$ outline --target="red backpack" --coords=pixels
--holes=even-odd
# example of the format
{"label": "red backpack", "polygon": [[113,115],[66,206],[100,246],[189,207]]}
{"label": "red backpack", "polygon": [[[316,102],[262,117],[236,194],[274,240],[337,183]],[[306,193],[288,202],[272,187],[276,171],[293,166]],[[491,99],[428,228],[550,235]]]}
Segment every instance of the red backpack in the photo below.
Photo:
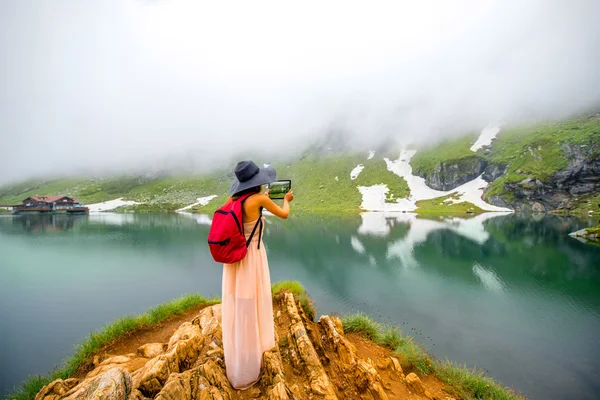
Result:
{"label": "red backpack", "polygon": [[230,200],[224,205],[215,211],[208,237],[208,245],[213,258],[216,262],[230,264],[241,261],[246,256],[248,247],[257,229],[260,223],[259,240],[259,249],[260,247],[260,237],[262,234],[262,217],[258,219],[249,238],[246,240],[244,233],[242,205],[245,200],[254,193],[250,193],[242,196],[235,200]]}

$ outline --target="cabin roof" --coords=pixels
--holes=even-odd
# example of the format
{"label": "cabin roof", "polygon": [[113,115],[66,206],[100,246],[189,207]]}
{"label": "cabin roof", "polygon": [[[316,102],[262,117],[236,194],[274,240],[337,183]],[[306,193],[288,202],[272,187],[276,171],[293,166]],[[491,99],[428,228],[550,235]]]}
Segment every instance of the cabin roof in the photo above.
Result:
{"label": "cabin roof", "polygon": [[55,202],[64,198],[70,199],[74,202],[80,202],[75,198],[74,198],[66,196],[31,196],[28,198],[30,198],[38,202]]}

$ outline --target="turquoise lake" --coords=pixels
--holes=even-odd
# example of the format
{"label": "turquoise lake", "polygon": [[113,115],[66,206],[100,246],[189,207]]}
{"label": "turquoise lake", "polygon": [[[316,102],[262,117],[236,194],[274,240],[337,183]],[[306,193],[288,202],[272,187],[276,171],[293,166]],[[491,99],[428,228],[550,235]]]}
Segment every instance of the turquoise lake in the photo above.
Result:
{"label": "turquoise lake", "polygon": [[[415,332],[416,338],[438,358],[480,367],[497,380],[524,393],[529,399],[600,399],[600,248],[569,237],[568,233],[596,222],[548,215],[538,217],[489,213],[469,219],[419,219],[411,214],[366,213],[353,216],[294,216],[285,222],[268,216],[265,239],[272,280],[300,280],[316,304],[318,314],[364,312],[379,321],[400,326],[407,333]],[[87,216],[0,216],[0,394],[5,394],[30,374],[45,374],[71,354],[74,345],[94,330],[123,315],[140,312],[186,293],[198,293],[206,297],[220,296],[221,266],[212,261],[206,242],[211,217],[174,214],[94,214]]]}

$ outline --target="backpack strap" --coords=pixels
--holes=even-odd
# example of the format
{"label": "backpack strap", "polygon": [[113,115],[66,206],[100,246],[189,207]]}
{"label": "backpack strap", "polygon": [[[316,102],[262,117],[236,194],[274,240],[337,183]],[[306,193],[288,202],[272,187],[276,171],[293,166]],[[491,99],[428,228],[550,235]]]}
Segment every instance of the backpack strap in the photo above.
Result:
{"label": "backpack strap", "polygon": [[260,242],[262,238],[263,223],[262,218],[262,211],[263,207],[260,207],[260,213],[259,218],[256,223],[251,234],[247,240],[246,243],[246,247],[249,247],[251,241],[254,236],[258,226],[260,225],[259,238],[258,247],[260,250]]}

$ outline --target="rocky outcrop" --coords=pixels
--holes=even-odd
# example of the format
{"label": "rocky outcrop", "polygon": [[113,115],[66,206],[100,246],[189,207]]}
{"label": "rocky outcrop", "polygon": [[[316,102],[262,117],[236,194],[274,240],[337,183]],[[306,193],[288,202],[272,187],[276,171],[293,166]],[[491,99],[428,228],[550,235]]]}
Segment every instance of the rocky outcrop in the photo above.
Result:
{"label": "rocky outcrop", "polygon": [[476,155],[455,160],[450,160],[444,161],[439,164],[430,171],[424,171],[417,169],[413,170],[414,174],[423,178],[428,186],[436,190],[447,191],[451,190],[478,177],[485,172],[488,164],[485,159]]}
{"label": "rocky outcrop", "polygon": [[575,238],[581,239],[585,242],[594,242],[600,245],[600,225],[595,227],[582,229],[571,233],[569,235]]}
{"label": "rocky outcrop", "polygon": [[563,143],[561,146],[568,161],[567,166],[556,173],[547,180],[543,181],[535,178],[526,178],[521,181],[504,185],[504,191],[509,196],[489,196],[486,200],[495,205],[511,208],[517,211],[538,212],[544,212],[558,210],[572,210],[579,196],[587,194],[600,192],[600,141],[587,144],[575,144]]}
{"label": "rocky outcrop", "polygon": [[36,395],[36,400],[81,399],[155,399],[166,400],[197,399],[206,400],[249,399],[254,398],[275,400],[322,399],[346,399],[385,400],[398,397],[398,390],[403,390],[413,398],[446,398],[440,392],[437,397],[427,392],[414,372],[405,377],[398,359],[389,355],[361,357],[355,346],[344,334],[341,322],[337,317],[322,316],[317,323],[309,319],[291,293],[282,293],[275,298],[276,347],[264,354],[264,372],[259,382],[251,388],[244,391],[234,390],[227,379],[222,346],[221,315],[220,304],[206,308],[190,322],[183,323],[173,334],[168,343],[145,344],[132,354],[111,356],[103,360],[96,358],[93,370],[80,379],[56,380],[45,387]]}
{"label": "rocky outcrop", "polygon": [[495,180],[503,175],[506,171],[506,165],[502,164],[488,164],[483,173],[482,177],[485,181],[489,183]]}

